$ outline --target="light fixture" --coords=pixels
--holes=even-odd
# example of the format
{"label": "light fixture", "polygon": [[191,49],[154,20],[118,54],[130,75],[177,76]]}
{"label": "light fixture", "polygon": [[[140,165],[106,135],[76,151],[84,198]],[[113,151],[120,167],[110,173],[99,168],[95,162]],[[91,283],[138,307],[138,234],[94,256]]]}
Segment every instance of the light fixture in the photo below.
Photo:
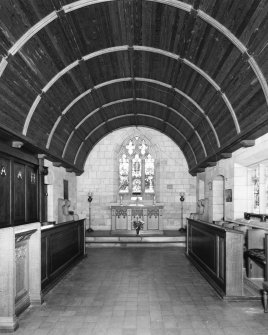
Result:
{"label": "light fixture", "polygon": [[88,192],[88,202],[90,202],[91,203],[93,199],[93,192]]}
{"label": "light fixture", "polygon": [[180,197],[180,201],[183,202],[185,199],[185,192],[181,192],[179,193]]}

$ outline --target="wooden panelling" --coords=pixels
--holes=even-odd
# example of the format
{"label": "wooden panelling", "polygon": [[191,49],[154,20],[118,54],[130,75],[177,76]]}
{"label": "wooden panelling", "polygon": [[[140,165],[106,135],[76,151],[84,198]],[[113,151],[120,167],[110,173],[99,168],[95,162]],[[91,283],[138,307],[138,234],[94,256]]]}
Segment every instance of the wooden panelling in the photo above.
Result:
{"label": "wooden panelling", "polygon": [[26,170],[26,195],[27,199],[26,204],[26,216],[27,222],[33,222],[38,221],[38,173],[37,168],[32,167],[27,165]]}
{"label": "wooden panelling", "polygon": [[51,288],[54,283],[59,280],[59,279],[65,271],[79,259],[81,259],[84,255],[84,245],[85,241],[84,236],[84,220],[77,220],[79,221],[74,221],[56,225],[53,227],[48,229],[42,230],[41,235],[41,279],[42,283],[41,285],[42,291],[46,291]]}
{"label": "wooden panelling", "polygon": [[199,221],[188,219],[187,232],[187,254],[190,259],[198,268],[205,277],[220,295],[223,299],[231,299],[243,296],[243,246],[244,240],[242,231],[231,230],[225,229],[216,225],[207,223],[203,221]]}
{"label": "wooden panelling", "polygon": [[192,252],[196,255],[198,255],[198,258],[204,263],[214,272],[216,272],[216,265],[217,267],[216,260],[216,255],[217,257],[216,250],[217,236],[206,231],[204,231],[195,226],[193,226],[190,231],[191,239],[192,237],[191,244],[191,252]]}
{"label": "wooden panelling", "polygon": [[2,199],[0,207],[0,228],[10,226],[39,221],[38,212],[38,181],[39,179],[37,166],[22,160],[19,160],[11,156],[1,154],[0,159],[0,192],[2,196]]}
{"label": "wooden panelling", "polygon": [[14,163],[14,171],[13,176],[14,194],[13,192],[14,200],[14,223],[17,224],[21,224],[25,222],[25,207],[26,189],[25,187],[26,183],[25,179],[25,165],[15,162]]}
{"label": "wooden panelling", "polygon": [[11,205],[11,163],[10,159],[5,159],[7,158],[0,157],[0,192],[2,201],[0,203],[0,228],[4,226],[10,225],[11,221],[11,211],[10,213]]}

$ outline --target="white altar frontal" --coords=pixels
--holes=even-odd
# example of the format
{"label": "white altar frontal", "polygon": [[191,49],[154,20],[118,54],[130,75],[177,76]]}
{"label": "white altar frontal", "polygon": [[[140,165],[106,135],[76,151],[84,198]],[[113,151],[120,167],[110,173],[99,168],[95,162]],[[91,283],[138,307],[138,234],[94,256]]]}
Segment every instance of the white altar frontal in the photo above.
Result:
{"label": "white altar frontal", "polygon": [[137,217],[144,222],[143,229],[139,234],[146,233],[163,233],[163,226],[162,219],[163,205],[159,204],[155,205],[125,205],[115,204],[111,206],[111,218],[112,224],[111,228],[112,232],[118,232],[135,233],[135,229],[133,225],[134,221]]}

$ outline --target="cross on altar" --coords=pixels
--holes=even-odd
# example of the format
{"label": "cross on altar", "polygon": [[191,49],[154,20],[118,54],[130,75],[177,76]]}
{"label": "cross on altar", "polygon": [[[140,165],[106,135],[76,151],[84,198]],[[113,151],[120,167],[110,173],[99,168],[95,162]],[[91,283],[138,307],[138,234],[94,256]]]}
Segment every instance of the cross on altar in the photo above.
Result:
{"label": "cross on altar", "polygon": [[132,140],[130,140],[128,145],[126,146],[126,150],[127,149],[129,154],[132,155],[133,152],[135,148],[135,144],[134,146]]}
{"label": "cross on altar", "polygon": [[140,151],[141,149],[141,154],[144,155],[146,151],[146,150],[148,147],[145,143],[145,141],[143,140],[141,145],[139,147]]}

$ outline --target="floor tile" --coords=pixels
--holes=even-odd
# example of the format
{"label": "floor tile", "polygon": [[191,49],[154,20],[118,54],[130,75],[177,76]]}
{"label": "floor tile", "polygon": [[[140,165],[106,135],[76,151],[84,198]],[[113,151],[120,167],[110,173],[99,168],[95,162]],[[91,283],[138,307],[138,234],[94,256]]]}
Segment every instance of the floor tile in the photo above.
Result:
{"label": "floor tile", "polygon": [[15,335],[134,335],[236,335],[268,334],[268,315],[263,313],[261,302],[257,301],[229,302],[221,301],[212,288],[185,256],[183,248],[91,248],[87,250],[88,256],[67,274],[45,297],[45,303],[41,306],[31,307],[19,317],[20,328],[16,331]]}

